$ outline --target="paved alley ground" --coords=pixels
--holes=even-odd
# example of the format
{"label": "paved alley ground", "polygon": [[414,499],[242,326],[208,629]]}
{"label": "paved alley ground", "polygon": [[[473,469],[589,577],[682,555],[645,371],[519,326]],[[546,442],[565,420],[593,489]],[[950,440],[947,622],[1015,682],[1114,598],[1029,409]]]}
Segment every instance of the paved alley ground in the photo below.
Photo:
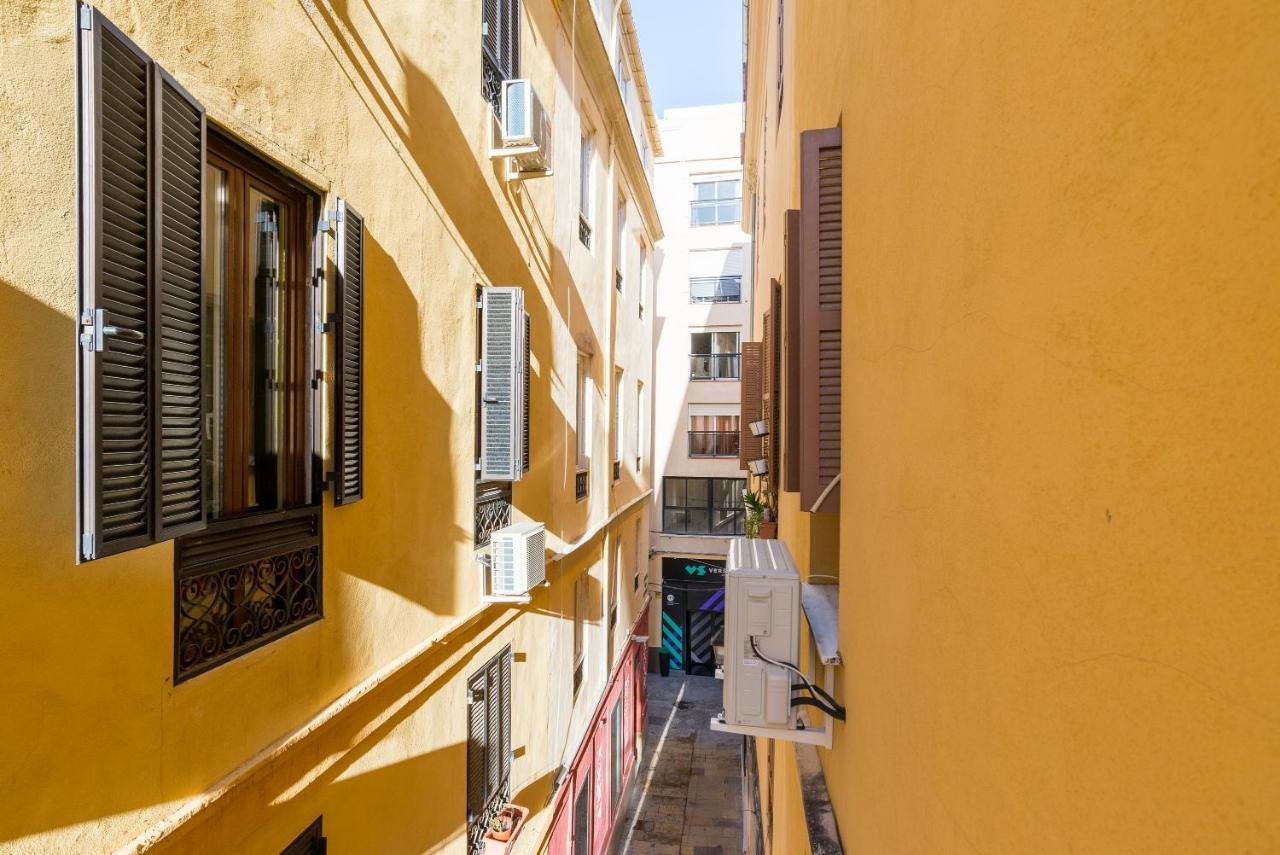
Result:
{"label": "paved alley ground", "polygon": [[741,736],[710,731],[708,720],[722,709],[721,682],[709,677],[689,677],[674,673],[666,678],[650,673],[645,753],[639,770],[638,795],[619,827],[617,851],[626,855],[729,855],[741,852],[742,821],[741,786]]}

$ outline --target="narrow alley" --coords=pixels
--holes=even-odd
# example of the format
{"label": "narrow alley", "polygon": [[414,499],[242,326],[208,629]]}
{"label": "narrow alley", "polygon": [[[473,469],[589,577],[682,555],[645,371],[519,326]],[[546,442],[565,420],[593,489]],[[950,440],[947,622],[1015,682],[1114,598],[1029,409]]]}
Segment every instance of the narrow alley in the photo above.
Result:
{"label": "narrow alley", "polygon": [[637,791],[619,825],[616,851],[630,855],[725,855],[742,851],[741,736],[709,730],[708,720],[722,709],[721,682],[711,677],[686,676],[674,673],[666,678],[653,673],[648,678],[649,696],[644,755],[638,768]]}

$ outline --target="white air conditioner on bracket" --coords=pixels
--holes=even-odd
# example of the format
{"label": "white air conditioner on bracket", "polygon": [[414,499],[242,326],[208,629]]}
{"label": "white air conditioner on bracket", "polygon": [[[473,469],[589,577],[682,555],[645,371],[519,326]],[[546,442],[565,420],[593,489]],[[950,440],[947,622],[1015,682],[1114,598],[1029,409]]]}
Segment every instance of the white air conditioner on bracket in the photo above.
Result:
{"label": "white air conditioner on bracket", "polygon": [[730,541],[725,578],[725,621],[722,671],[724,710],[710,721],[711,730],[831,747],[831,726],[809,727],[799,713],[800,706],[814,705],[843,720],[845,712],[830,696],[830,687],[817,687],[800,668],[801,586],[798,570],[785,544],[780,540],[736,538]]}
{"label": "white air conditioner on bracket", "polygon": [[530,591],[546,582],[545,524],[534,522],[520,522],[492,531],[482,602],[530,603]]}
{"label": "white air conditioner on bracket", "polygon": [[551,119],[534,90],[529,79],[514,79],[503,81],[500,98],[501,111],[495,130],[495,146],[490,152],[491,159],[506,159],[509,165],[507,179],[512,180],[552,175],[552,130]]}

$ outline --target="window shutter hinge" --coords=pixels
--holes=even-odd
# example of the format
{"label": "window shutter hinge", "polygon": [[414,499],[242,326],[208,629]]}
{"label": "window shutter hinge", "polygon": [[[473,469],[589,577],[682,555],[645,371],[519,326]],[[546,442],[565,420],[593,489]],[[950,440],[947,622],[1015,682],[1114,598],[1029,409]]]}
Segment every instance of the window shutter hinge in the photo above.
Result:
{"label": "window shutter hinge", "polygon": [[478,309],[483,309],[483,303],[482,299],[477,299],[475,306]]}
{"label": "window shutter hinge", "polygon": [[322,491],[327,491],[336,486],[336,471],[329,471],[322,476],[320,487]]}
{"label": "window shutter hinge", "polygon": [[476,373],[483,373],[484,366],[484,362],[483,357],[481,360],[477,361],[475,365],[475,369]]}
{"label": "window shutter hinge", "polygon": [[467,693],[467,704],[470,705],[483,702],[485,698],[485,693],[483,689],[469,689]]}
{"label": "window shutter hinge", "polygon": [[316,226],[317,232],[322,233],[327,233],[332,231],[334,227],[334,222],[333,218],[334,214],[330,213],[318,219]]}
{"label": "window shutter hinge", "polygon": [[342,222],[343,219],[342,208],[334,208],[336,209],[328,213],[323,221],[329,228],[335,228],[338,223]]}
{"label": "window shutter hinge", "polygon": [[320,384],[323,379],[323,370],[316,369],[313,373],[313,377],[311,380],[311,388],[314,390],[318,389]]}
{"label": "window shutter hinge", "polygon": [[321,320],[317,320],[315,327],[315,332],[322,334],[326,334],[332,332],[335,328],[337,317],[336,313],[330,312]]}
{"label": "window shutter hinge", "polygon": [[489,27],[488,22],[482,22],[481,28],[481,32],[482,36],[488,36],[489,32]]}
{"label": "window shutter hinge", "polygon": [[79,11],[79,27],[83,30],[92,30],[92,7],[86,4],[81,4]]}
{"label": "window shutter hinge", "polygon": [[94,533],[83,533],[81,539],[81,548],[82,556],[86,558],[91,558],[95,557],[96,547],[96,539]]}

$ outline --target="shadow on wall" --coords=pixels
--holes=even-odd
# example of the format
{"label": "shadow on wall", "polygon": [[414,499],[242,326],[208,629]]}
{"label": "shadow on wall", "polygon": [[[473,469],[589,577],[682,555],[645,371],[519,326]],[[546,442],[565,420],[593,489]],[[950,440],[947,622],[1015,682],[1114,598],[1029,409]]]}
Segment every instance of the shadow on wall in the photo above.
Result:
{"label": "shadow on wall", "polygon": [[[466,709],[459,679],[482,667],[485,660],[468,653],[435,674],[441,663],[440,657],[427,657],[378,687],[348,713],[328,723],[283,760],[247,785],[251,790],[209,810],[154,851],[167,852],[270,850],[265,841],[281,849],[314,819],[323,814],[325,832],[336,851],[387,852],[427,852],[438,848],[464,834],[466,815],[466,741],[455,741],[430,749],[452,735],[465,736]],[[516,619],[518,611],[511,608],[494,620],[462,636],[448,650],[481,651]],[[396,757],[419,746],[425,749],[391,763],[378,762],[386,741]],[[440,690],[451,686],[459,691],[451,695]],[[377,717],[386,710],[394,710],[383,721]],[[376,816],[364,812],[376,804]]]}

